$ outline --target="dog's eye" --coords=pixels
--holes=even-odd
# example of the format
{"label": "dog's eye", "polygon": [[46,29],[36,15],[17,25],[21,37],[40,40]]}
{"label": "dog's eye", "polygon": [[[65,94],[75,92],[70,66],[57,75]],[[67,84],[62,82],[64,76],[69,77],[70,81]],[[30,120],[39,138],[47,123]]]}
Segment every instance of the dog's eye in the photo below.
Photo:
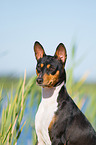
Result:
{"label": "dog's eye", "polygon": [[37,70],[39,74],[41,72],[43,67],[44,67],[44,64],[42,63],[38,63],[37,66]]}
{"label": "dog's eye", "polygon": [[55,67],[54,66],[50,66],[50,70],[53,71],[55,70]]}
{"label": "dog's eye", "polygon": [[41,72],[41,67],[39,63],[36,68],[39,74],[40,70]]}
{"label": "dog's eye", "polygon": [[37,67],[39,68],[43,68],[44,64],[42,63],[40,64],[38,64]]}
{"label": "dog's eye", "polygon": [[39,64],[41,63],[37,64],[38,69],[39,68],[41,64]]}

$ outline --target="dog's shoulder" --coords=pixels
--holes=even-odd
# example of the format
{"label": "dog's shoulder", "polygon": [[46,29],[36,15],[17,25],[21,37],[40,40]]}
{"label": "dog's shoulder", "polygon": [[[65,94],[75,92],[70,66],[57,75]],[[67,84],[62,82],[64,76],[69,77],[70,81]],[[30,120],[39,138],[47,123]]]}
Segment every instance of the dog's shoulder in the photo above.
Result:
{"label": "dog's shoulder", "polygon": [[[60,90],[59,95],[57,100],[58,102],[58,109],[55,113],[57,119],[56,120],[56,121],[50,129],[49,132],[52,142],[58,140],[59,144],[60,142],[65,144],[70,141],[70,143],[71,145],[74,141],[74,145],[80,144],[84,145],[84,142],[88,142],[87,143],[86,145],[90,145],[89,144],[91,141],[95,143],[96,143],[96,133],[91,125],[87,119],[84,115],[79,109],[72,99],[71,98],[67,92],[67,91],[64,85]],[[58,136],[58,137],[56,140],[56,136]],[[54,138],[55,135],[55,140]]]}

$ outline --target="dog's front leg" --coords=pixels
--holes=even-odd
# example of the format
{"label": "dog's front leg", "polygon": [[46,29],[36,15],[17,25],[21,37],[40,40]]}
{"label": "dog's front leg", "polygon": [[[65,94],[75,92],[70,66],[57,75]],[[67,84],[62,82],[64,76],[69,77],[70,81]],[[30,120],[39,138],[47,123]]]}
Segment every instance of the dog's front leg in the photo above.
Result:
{"label": "dog's front leg", "polygon": [[39,142],[37,141],[35,145],[45,145],[45,143],[43,142]]}
{"label": "dog's front leg", "polygon": [[35,145],[45,145],[45,144],[40,134],[38,134],[38,137]]}

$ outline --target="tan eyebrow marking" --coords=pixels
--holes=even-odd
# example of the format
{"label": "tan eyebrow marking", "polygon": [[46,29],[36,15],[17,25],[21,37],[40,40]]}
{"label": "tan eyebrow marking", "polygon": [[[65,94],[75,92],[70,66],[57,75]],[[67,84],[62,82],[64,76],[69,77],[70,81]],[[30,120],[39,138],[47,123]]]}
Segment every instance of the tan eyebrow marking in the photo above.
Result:
{"label": "tan eyebrow marking", "polygon": [[45,65],[43,64],[39,65],[41,66],[41,68]]}
{"label": "tan eyebrow marking", "polygon": [[50,64],[48,64],[47,67],[48,69],[50,66]]}

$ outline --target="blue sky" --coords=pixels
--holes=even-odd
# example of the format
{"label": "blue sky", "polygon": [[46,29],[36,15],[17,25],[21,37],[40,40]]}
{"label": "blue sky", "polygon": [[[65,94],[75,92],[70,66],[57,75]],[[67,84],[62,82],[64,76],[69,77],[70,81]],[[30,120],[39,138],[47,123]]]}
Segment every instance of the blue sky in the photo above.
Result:
{"label": "blue sky", "polygon": [[38,40],[44,47],[47,54],[54,55],[55,50],[57,46],[60,42],[64,43],[66,47],[68,56],[67,61],[66,68],[72,64],[70,54],[72,45],[75,43],[77,47],[76,57],[76,61],[83,56],[82,63],[75,69],[74,76],[75,78],[79,78],[86,72],[90,71],[90,75],[88,76],[88,80],[95,81],[96,83],[96,1],[94,0],[88,1],[90,0],[70,0],[64,1],[66,0],[48,0],[50,1],[38,0],[35,1],[31,0],[15,0],[17,1],[9,0],[1,0],[0,3],[0,74],[6,74],[13,73],[13,75],[22,75],[26,67],[27,74],[32,74],[35,70],[36,61],[34,56],[33,47],[35,41]]}

